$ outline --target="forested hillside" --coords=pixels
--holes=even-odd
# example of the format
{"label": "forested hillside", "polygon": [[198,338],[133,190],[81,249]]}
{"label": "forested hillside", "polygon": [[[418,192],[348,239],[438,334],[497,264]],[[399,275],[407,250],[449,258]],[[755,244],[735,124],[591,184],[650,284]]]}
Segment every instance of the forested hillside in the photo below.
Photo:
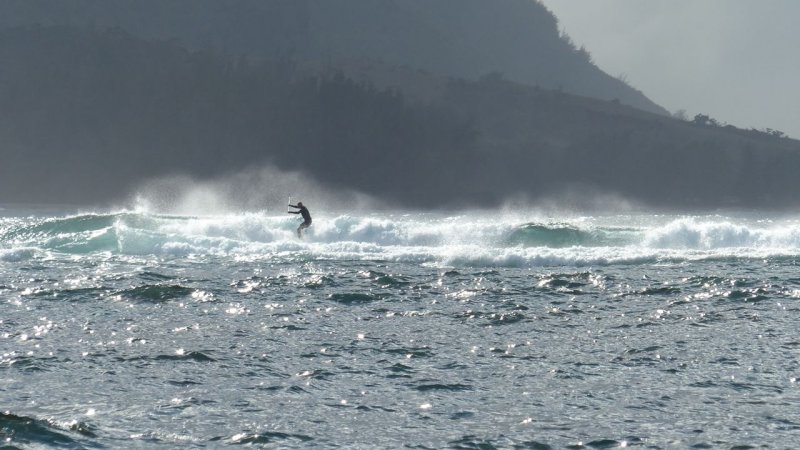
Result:
{"label": "forested hillside", "polygon": [[[475,140],[469,121],[433,106],[408,105],[399,92],[381,90],[347,79],[337,72],[316,76],[296,76],[290,63],[250,63],[203,52],[190,52],[170,43],[146,43],[118,30],[95,32],[56,27],[0,31],[0,60],[15,62],[0,74],[0,139],[5,162],[0,168],[0,194],[6,201],[61,201],[106,200],[125,193],[143,179],[174,173],[210,176],[267,163],[286,169],[300,169],[331,185],[347,184],[388,200],[429,187],[444,162],[456,171],[466,172],[472,164],[466,156]],[[47,180],[47,183],[25,183],[28,179]],[[443,185],[444,193],[457,186]]]}
{"label": "forested hillside", "polygon": [[[622,103],[664,115],[666,111],[623,82],[606,74],[594,65],[588,52],[573,45],[567,36],[563,35],[553,14],[534,0],[131,0],[5,0],[0,3],[0,27],[26,26],[35,24],[120,29],[140,38],[178,41],[191,50],[211,50],[231,56],[245,55],[251,58],[272,60],[288,58],[304,66],[384,70],[388,67],[402,66],[440,76],[474,80],[489,73],[500,72],[511,81],[608,100],[618,99]],[[410,79],[396,81],[407,86]]]}
{"label": "forested hillside", "polygon": [[0,201],[93,203],[123,198],[143,180],[168,174],[188,174],[199,177],[218,176],[265,164],[300,172],[326,186],[364,191],[389,205],[414,207],[491,206],[513,197],[534,201],[574,189],[590,195],[604,192],[659,207],[749,207],[772,208],[797,206],[798,179],[793,172],[800,162],[800,143],[770,134],[725,127],[708,120],[683,121],[639,110],[614,101],[605,101],[514,83],[495,73],[475,81],[437,79],[442,93],[435,102],[409,102],[399,90],[376,88],[333,69],[313,75],[299,70],[291,60],[257,61],[183,48],[179,43],[141,40],[124,31],[35,26],[0,31],[0,153]]}

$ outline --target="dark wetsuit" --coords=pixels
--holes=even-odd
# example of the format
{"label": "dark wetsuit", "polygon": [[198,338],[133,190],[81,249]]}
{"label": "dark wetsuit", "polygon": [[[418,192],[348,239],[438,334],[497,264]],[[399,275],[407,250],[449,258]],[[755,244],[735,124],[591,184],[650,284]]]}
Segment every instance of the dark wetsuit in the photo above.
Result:
{"label": "dark wetsuit", "polygon": [[311,216],[308,210],[305,206],[288,205],[294,208],[298,208],[300,211],[294,211],[289,213],[295,214],[299,214],[303,217],[304,221],[297,229],[298,237],[302,237],[302,230],[309,227],[312,222]]}

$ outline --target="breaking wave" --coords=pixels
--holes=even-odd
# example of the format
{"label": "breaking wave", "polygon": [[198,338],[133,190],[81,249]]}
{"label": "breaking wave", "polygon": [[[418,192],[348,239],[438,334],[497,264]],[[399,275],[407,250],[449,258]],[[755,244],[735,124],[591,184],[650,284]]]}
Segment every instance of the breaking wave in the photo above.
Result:
{"label": "breaking wave", "polygon": [[527,220],[479,215],[440,216],[420,213],[414,214],[315,217],[314,225],[302,241],[295,236],[298,218],[254,213],[219,216],[180,216],[122,212],[106,214],[89,214],[61,217],[0,218],[0,262],[12,263],[53,254],[78,255],[104,253],[111,255],[154,255],[172,257],[195,255],[282,259],[289,261],[323,259],[385,260],[454,266],[528,267],[554,265],[595,265],[676,261],[716,258],[756,258],[800,255],[800,222],[788,220],[774,222],[716,217],[621,216],[562,219]]}

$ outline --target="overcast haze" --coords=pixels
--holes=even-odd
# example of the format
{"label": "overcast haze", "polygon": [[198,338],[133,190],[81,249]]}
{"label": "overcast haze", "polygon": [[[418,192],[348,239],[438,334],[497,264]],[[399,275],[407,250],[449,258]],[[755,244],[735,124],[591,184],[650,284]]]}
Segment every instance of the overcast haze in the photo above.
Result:
{"label": "overcast haze", "polygon": [[800,138],[800,52],[796,49],[800,38],[800,0],[543,0],[544,4],[556,14],[562,27],[578,46],[585,46],[599,67],[613,76],[623,75],[632,86],[641,90],[654,101],[672,112],[684,108],[690,117],[702,112],[720,121],[744,128],[771,128],[780,130],[795,138]]}

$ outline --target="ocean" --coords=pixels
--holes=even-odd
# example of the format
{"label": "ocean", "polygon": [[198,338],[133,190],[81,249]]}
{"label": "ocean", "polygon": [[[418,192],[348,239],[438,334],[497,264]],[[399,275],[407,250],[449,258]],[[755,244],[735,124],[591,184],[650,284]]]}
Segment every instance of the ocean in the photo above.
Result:
{"label": "ocean", "polygon": [[613,214],[474,212],[446,213],[395,212],[314,215],[314,223],[302,241],[293,234],[300,219],[282,212],[209,215],[170,215],[139,211],[97,212],[35,212],[7,209],[0,211],[0,448],[407,448],[422,449],[797,448],[800,444],[800,325],[800,219],[752,214]]}

